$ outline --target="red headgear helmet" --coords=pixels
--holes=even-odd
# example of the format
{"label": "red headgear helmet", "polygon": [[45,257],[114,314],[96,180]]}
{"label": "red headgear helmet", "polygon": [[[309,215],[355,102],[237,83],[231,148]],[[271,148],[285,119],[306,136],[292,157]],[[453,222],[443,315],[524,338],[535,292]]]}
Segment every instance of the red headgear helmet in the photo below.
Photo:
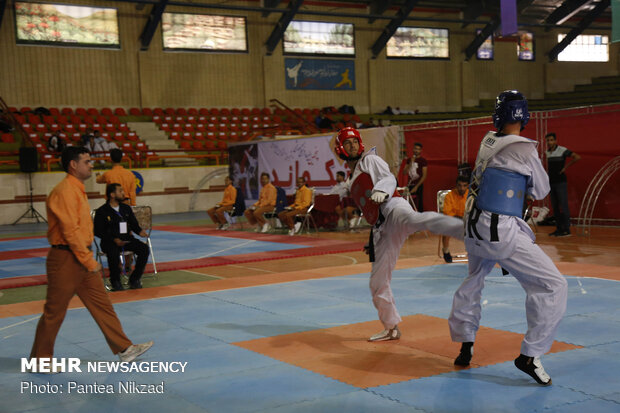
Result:
{"label": "red headgear helmet", "polygon": [[[336,137],[335,147],[335,151],[341,159],[346,160],[356,160],[360,158],[364,150],[364,146],[359,131],[352,127],[346,127],[341,129],[338,133]],[[344,141],[350,138],[354,138],[357,139],[359,146],[359,152],[357,157],[353,158],[346,151],[343,146]]]}

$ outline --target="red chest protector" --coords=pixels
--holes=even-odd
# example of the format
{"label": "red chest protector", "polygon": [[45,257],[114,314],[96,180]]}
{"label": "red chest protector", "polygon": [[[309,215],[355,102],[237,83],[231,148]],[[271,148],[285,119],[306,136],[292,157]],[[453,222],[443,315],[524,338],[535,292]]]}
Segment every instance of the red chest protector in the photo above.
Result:
{"label": "red chest protector", "polygon": [[[379,215],[379,206],[381,206],[370,199],[374,185],[370,175],[366,173],[360,173],[352,183],[350,189],[350,194],[358,208],[362,211],[364,217],[368,223],[374,226],[378,219]],[[392,197],[400,197],[399,193],[395,191]]]}

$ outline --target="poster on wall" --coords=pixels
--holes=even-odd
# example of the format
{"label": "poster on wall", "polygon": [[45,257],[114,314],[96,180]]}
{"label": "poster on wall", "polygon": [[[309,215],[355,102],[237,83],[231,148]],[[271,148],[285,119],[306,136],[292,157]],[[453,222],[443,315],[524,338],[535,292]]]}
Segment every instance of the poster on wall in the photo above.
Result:
{"label": "poster on wall", "polygon": [[286,89],[301,90],[355,90],[355,72],[354,61],[350,60],[305,59],[285,58],[285,77]]}
{"label": "poster on wall", "polygon": [[66,46],[80,46],[113,48],[120,49],[119,30],[117,12],[116,8],[107,8],[71,5],[23,2],[16,1],[14,5],[15,13],[16,42],[22,44],[42,44]]}

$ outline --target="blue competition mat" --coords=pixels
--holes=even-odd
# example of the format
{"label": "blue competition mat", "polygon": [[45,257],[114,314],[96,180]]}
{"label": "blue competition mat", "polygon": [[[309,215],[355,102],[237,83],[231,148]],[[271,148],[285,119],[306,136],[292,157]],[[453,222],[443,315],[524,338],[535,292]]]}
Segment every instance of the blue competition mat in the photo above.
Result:
{"label": "blue competition mat", "polygon": [[[31,316],[0,319],[0,345],[4,352],[0,360],[0,398],[3,412],[81,412],[179,411],[186,412],[222,411],[231,412],[367,412],[384,411],[407,412],[617,412],[620,404],[620,312],[617,302],[620,292],[620,282],[598,279],[567,277],[569,284],[568,311],[555,339],[585,347],[544,356],[544,365],[553,378],[553,387],[539,387],[509,362],[437,375],[388,385],[362,389],[231,344],[235,342],[374,320],[376,316],[368,290],[368,273],[347,276],[292,282],[116,304],[115,308],[129,337],[135,342],[155,339],[155,345],[140,361],[187,361],[187,370],[182,373],[70,373],[50,375],[20,373],[19,358],[28,355],[38,317]],[[398,270],[394,272],[392,286],[401,315],[423,314],[447,318],[450,309],[452,295],[464,277],[466,265],[456,264]],[[525,330],[524,292],[514,278],[502,277],[498,268],[485,281],[482,325],[519,333]],[[55,357],[78,357],[84,360],[115,361],[94,321],[85,309],[69,310],[56,342]],[[165,394],[32,394],[20,392],[21,382],[65,385],[69,382],[114,384],[120,381],[135,381],[139,383],[165,383]],[[336,350],[333,354],[334,369],[339,368],[341,355]],[[384,351],[381,343],[376,345],[376,352]]]}
{"label": "blue competition mat", "polygon": [[[191,234],[165,231],[152,231],[151,238],[157,263],[222,256],[306,248],[306,246],[300,245],[251,240],[238,238]],[[45,274],[45,256],[39,257],[0,261],[0,278],[40,275]],[[38,248],[48,248],[49,244],[46,238],[36,238],[11,241],[0,241],[0,251],[7,251],[26,250]]]}

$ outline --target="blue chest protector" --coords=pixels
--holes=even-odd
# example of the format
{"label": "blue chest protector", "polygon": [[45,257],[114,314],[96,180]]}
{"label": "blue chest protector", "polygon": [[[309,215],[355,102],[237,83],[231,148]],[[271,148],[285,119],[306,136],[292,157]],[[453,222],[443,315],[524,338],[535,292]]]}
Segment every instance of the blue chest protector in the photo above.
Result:
{"label": "blue chest protector", "polygon": [[479,208],[493,213],[521,217],[523,212],[524,199],[526,192],[527,177],[515,172],[489,167],[484,170],[476,202]]}

